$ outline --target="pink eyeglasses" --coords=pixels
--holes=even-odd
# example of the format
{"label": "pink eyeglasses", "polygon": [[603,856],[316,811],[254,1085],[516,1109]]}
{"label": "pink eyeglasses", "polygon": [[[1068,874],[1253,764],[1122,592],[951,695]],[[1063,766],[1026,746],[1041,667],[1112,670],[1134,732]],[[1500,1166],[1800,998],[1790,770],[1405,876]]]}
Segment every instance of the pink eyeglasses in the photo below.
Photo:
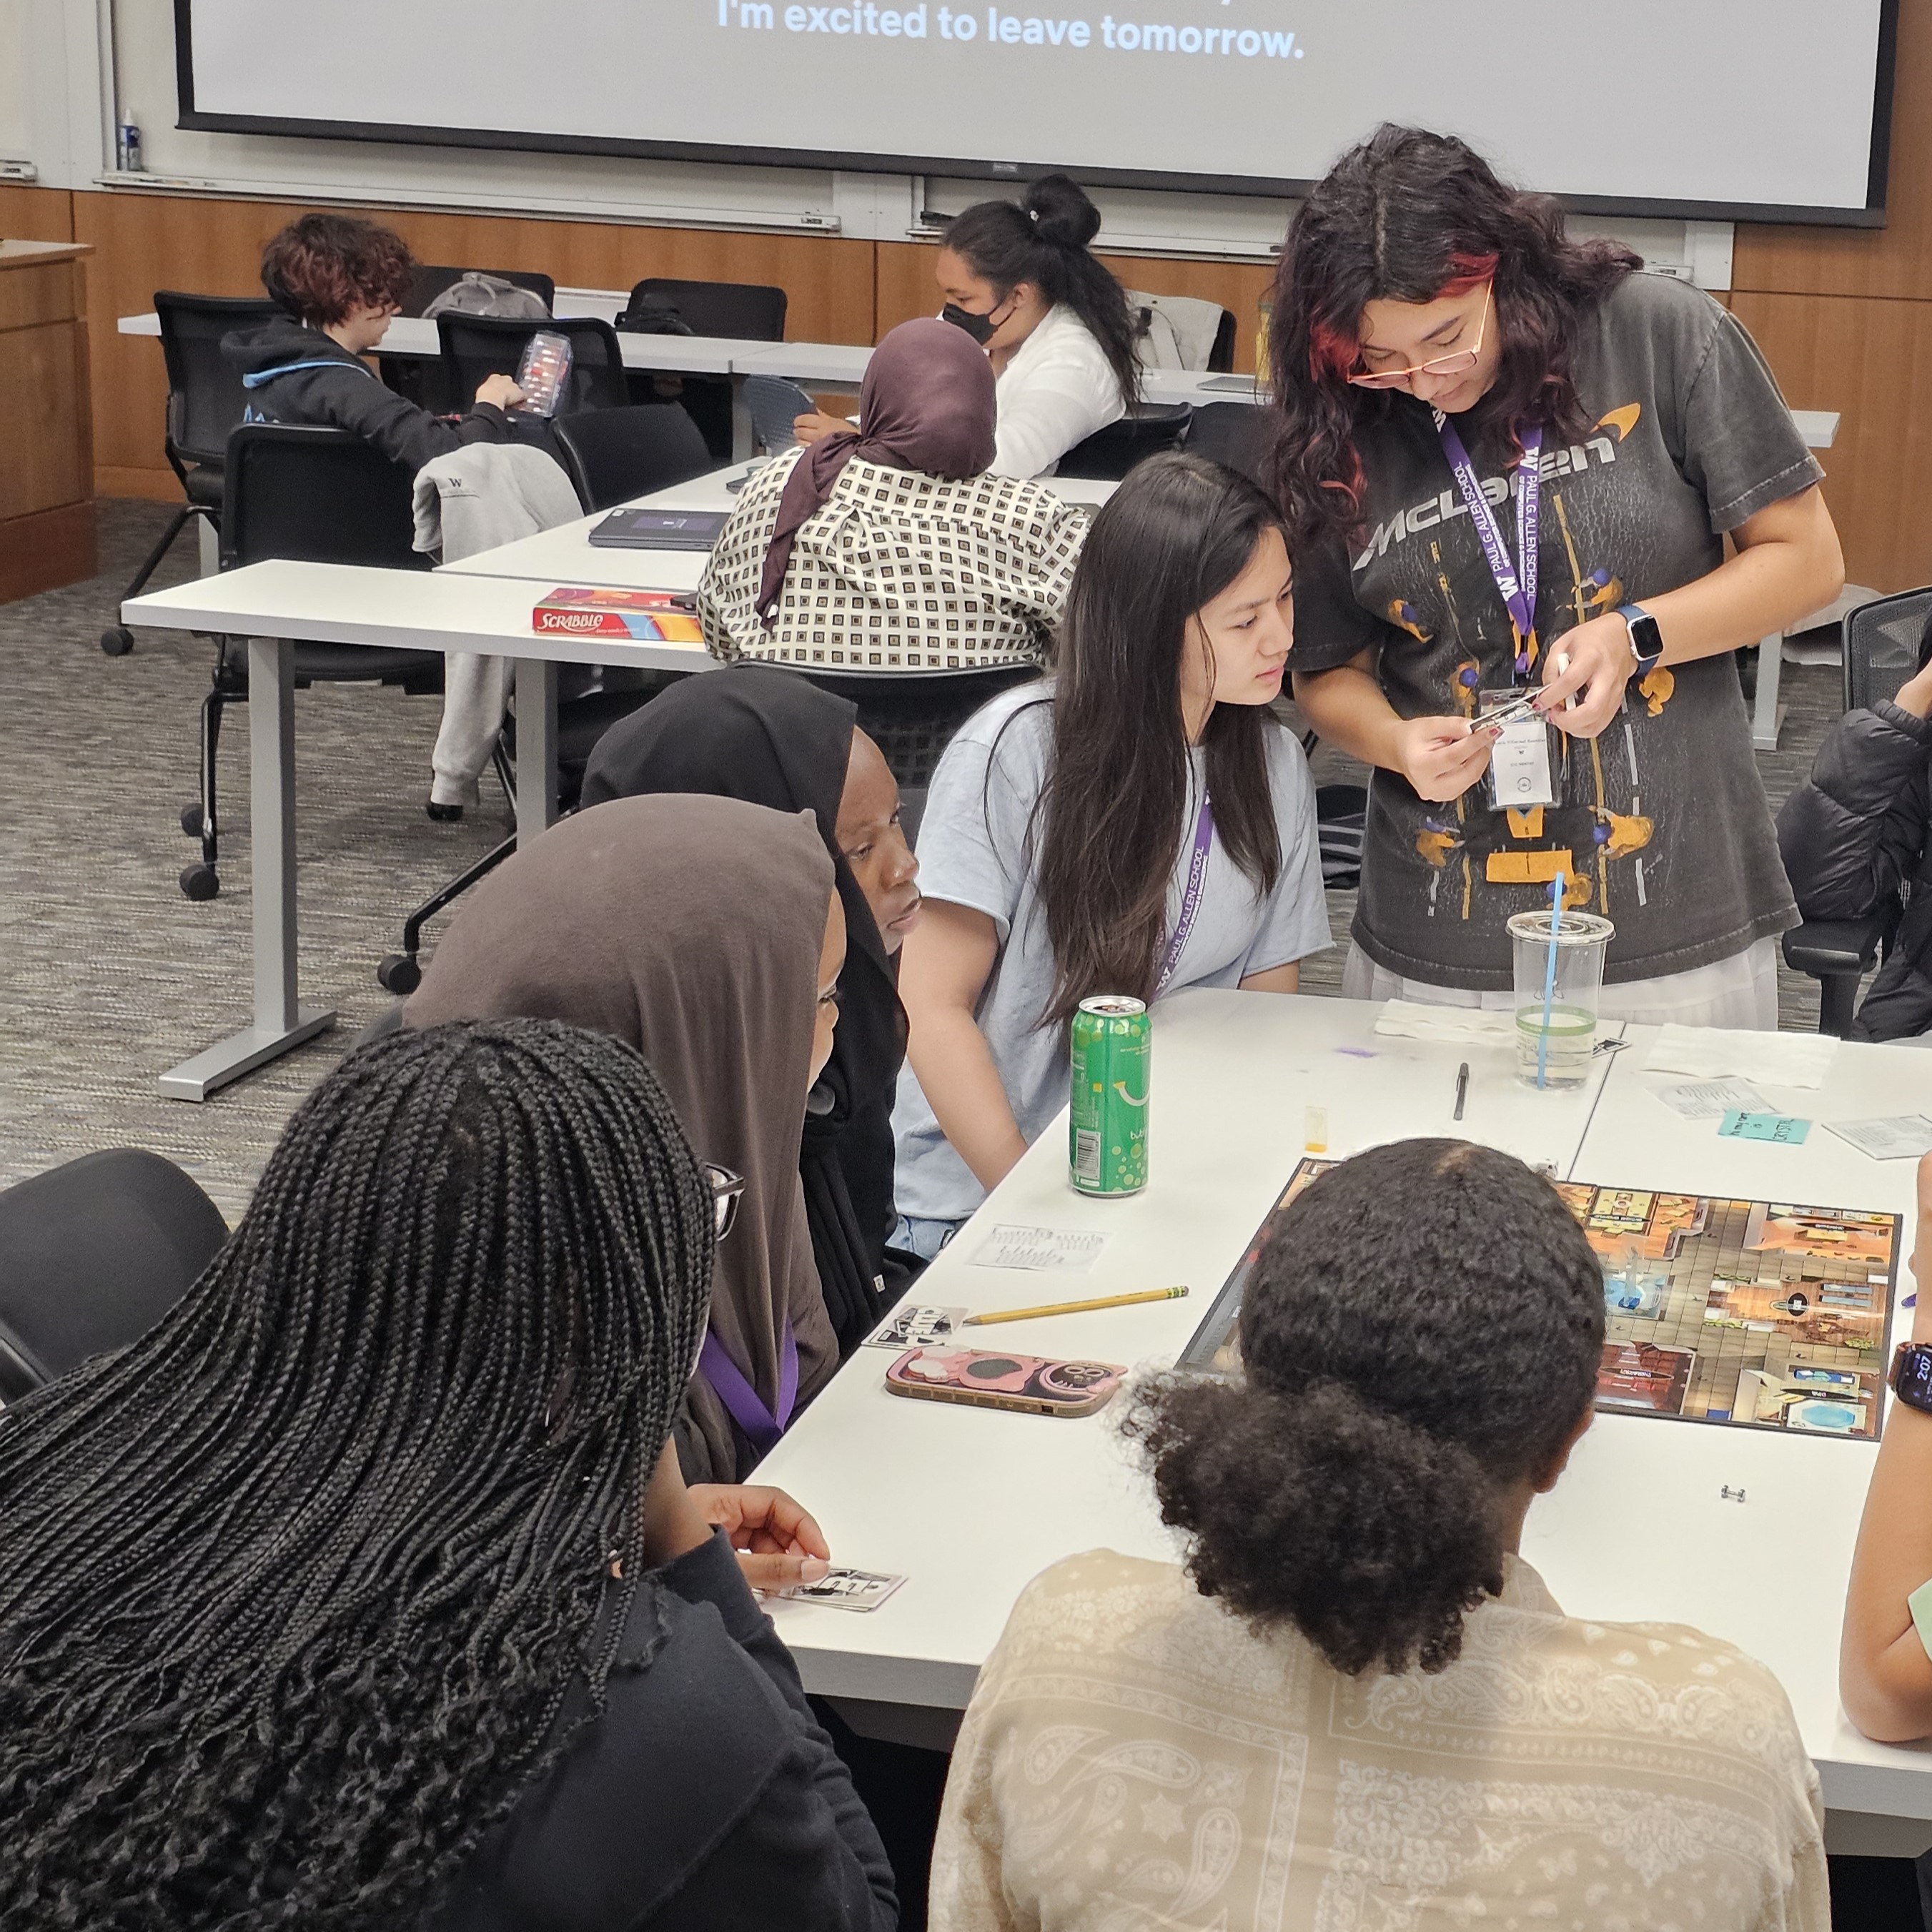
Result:
{"label": "pink eyeglasses", "polygon": [[1477,338],[1473,346],[1406,369],[1352,374],[1346,380],[1352,385],[1372,389],[1387,389],[1404,386],[1418,375],[1444,376],[1464,373],[1476,366],[1484,343],[1493,284],[1486,283]]}

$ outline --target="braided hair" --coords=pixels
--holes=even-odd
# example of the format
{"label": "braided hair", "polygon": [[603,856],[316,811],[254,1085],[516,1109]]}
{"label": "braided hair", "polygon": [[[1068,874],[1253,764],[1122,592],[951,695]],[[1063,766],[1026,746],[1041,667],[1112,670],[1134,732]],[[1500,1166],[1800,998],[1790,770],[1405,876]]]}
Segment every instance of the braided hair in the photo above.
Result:
{"label": "braided hair", "polygon": [[402,1032],[351,1054],[292,1118],[231,1240],[174,1312],[140,1342],[91,1362],[0,1416],[0,1920],[28,1928],[393,1928],[414,1924],[434,1905],[479,1839],[567,1746],[579,1726],[558,1723],[566,1689],[587,1679],[594,1716],[611,1672],[649,1660],[614,1654],[643,1572],[641,1501],[704,1332],[713,1241],[709,1193],[657,1078],[628,1046],[554,1022],[512,1019]]}

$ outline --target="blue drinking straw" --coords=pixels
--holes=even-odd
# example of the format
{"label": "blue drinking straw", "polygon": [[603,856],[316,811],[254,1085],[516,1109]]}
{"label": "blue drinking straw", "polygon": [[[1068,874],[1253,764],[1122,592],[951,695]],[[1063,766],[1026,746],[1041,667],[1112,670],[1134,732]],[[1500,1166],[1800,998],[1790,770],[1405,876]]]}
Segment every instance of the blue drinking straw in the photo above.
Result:
{"label": "blue drinking straw", "polygon": [[1537,1086],[1540,1089],[1546,1087],[1546,1061],[1557,961],[1557,950],[1565,880],[1564,872],[1559,868],[1552,883],[1550,928],[1541,1030],[1539,1038]]}

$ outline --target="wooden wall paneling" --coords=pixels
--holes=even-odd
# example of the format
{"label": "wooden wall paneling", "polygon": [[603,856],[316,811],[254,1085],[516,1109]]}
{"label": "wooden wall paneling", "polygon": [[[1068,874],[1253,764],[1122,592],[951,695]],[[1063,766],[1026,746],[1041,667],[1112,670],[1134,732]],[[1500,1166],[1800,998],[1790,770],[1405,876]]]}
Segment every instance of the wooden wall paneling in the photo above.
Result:
{"label": "wooden wall paneling", "polygon": [[[1124,285],[1155,294],[1184,296],[1217,302],[1237,315],[1235,368],[1250,374],[1253,370],[1258,304],[1274,280],[1271,266],[1247,262],[1104,255],[1100,258]],[[877,327],[880,335],[902,321],[938,313],[940,303],[934,277],[934,243],[885,243],[878,244]]]}
{"label": "wooden wall paneling", "polygon": [[[74,195],[76,224],[98,248],[92,329],[99,485],[102,493],[176,499],[179,490],[161,452],[166,384],[158,346],[153,339],[119,336],[116,318],[150,308],[154,290],[167,286],[214,294],[257,294],[260,249],[301,208],[290,202],[209,200],[100,190]],[[774,284],[788,290],[788,333],[794,339],[867,344],[874,340],[872,244],[827,236],[718,232],[418,211],[370,209],[368,216],[396,227],[422,260],[453,265],[522,268],[548,274],[561,285],[626,289],[648,274]]]}
{"label": "wooden wall paneling", "polygon": [[68,190],[44,188],[27,184],[0,183],[0,238],[64,242],[74,241],[72,197]]}
{"label": "wooden wall paneling", "polygon": [[0,387],[0,448],[8,453],[0,468],[0,520],[26,516],[92,498],[94,490],[82,436],[84,400],[80,386],[86,377],[75,327],[70,319],[30,327],[10,327],[0,339],[8,378]]}
{"label": "wooden wall paneling", "polygon": [[1733,296],[1732,309],[1762,348],[1793,408],[1839,410],[1841,422],[1832,448],[1820,454],[1828,476],[1824,491],[1844,542],[1848,580],[1886,592],[1932,583],[1932,495],[1922,482],[1932,466],[1932,302],[1742,292]]}
{"label": "wooden wall paneling", "polygon": [[1838,227],[1740,224],[1736,232],[1732,286],[1742,291],[1932,300],[1932,0],[1900,0],[1886,224],[1882,230],[1852,230]]}

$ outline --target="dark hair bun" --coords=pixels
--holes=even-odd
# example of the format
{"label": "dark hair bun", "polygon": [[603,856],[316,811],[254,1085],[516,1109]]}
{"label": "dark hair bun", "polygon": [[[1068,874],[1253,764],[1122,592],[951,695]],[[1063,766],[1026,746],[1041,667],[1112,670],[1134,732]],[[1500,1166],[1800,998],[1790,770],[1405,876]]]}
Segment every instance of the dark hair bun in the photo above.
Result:
{"label": "dark hair bun", "polygon": [[1336,1382],[1319,1383],[1293,1396],[1210,1382],[1172,1379],[1149,1388],[1130,1426],[1150,1455],[1163,1520],[1188,1533],[1193,1544],[1188,1566],[1199,1588],[1259,1626],[1292,1623],[1338,1671],[1441,1670],[1460,1654],[1466,1614],[1503,1586],[1501,1538],[1491,1528],[1496,1493],[1477,1459],[1461,1445],[1430,1436]]}
{"label": "dark hair bun", "polygon": [[1022,206],[1043,244],[1066,250],[1084,250],[1099,232],[1102,219],[1099,209],[1081,188],[1067,175],[1056,173],[1042,176],[1031,184]]}

